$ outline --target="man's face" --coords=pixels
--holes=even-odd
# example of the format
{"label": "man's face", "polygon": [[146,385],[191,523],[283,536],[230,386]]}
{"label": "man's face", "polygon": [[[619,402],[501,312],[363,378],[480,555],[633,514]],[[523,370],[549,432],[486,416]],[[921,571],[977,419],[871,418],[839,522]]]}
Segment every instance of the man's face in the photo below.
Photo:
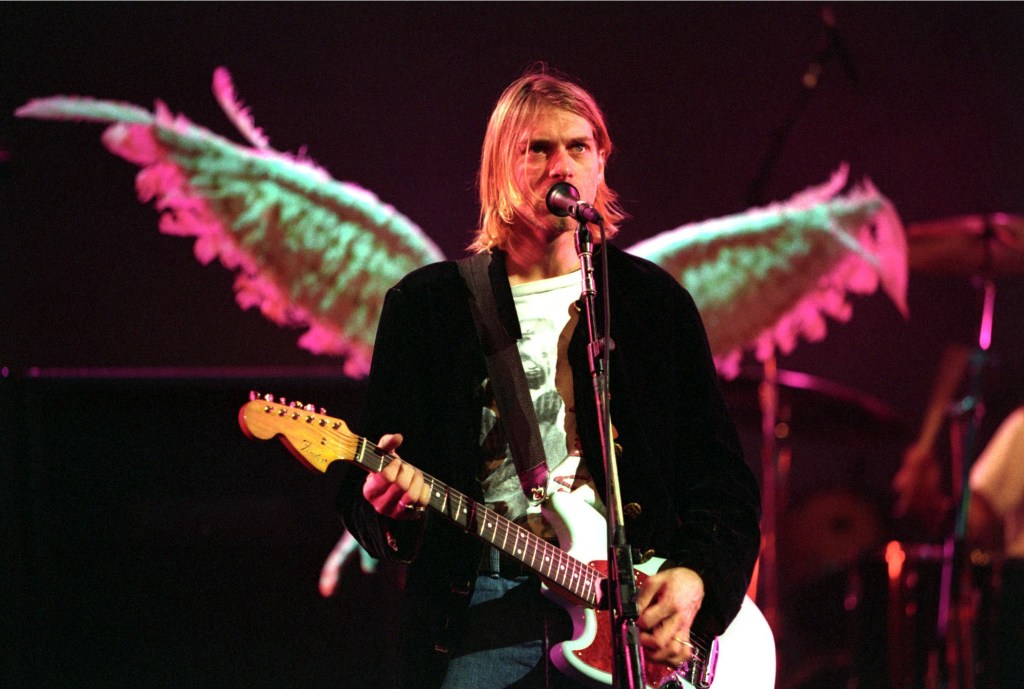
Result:
{"label": "man's face", "polygon": [[546,195],[553,184],[564,181],[572,184],[579,192],[581,200],[590,203],[594,201],[599,183],[603,180],[605,162],[603,153],[598,151],[592,126],[586,119],[568,111],[546,107],[525,130],[517,146],[516,182],[524,197],[523,207],[517,209],[519,215],[531,225],[548,232],[560,233],[570,228],[571,219],[554,217],[546,208]]}

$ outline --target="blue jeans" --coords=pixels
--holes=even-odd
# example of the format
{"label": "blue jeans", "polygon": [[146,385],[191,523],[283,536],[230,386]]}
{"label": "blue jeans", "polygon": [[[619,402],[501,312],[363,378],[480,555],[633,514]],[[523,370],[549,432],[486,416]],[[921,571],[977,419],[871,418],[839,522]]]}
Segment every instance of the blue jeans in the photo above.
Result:
{"label": "blue jeans", "polygon": [[568,616],[562,608],[543,597],[536,578],[525,576],[507,579],[497,574],[482,574],[478,576],[466,616],[461,639],[454,647],[442,689],[576,689],[581,686],[572,682],[554,667],[547,655],[550,643],[565,640],[571,636],[571,626]]}

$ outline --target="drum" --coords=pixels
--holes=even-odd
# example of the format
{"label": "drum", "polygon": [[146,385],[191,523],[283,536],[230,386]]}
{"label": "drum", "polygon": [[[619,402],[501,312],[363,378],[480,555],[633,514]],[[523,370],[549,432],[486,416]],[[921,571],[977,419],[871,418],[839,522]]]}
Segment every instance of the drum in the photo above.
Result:
{"label": "drum", "polygon": [[801,689],[847,686],[855,671],[856,638],[877,633],[865,628],[861,616],[862,606],[875,604],[866,600],[865,594],[874,589],[874,584],[864,580],[872,573],[861,573],[861,565],[882,549],[886,533],[881,509],[869,499],[847,488],[830,488],[813,494],[790,505],[780,520],[778,535],[778,555],[780,598],[779,642],[780,686]]}
{"label": "drum", "polygon": [[963,564],[954,567],[949,544],[887,542],[882,548],[866,553],[846,569],[833,571],[818,570],[818,577],[796,586],[787,598],[791,639],[813,639],[813,643],[803,642],[804,656],[791,659],[789,686],[808,689],[812,687],[843,686],[861,689],[927,689],[956,686],[965,689],[998,689],[1019,685],[1024,673],[1024,584],[1022,563],[993,561],[976,553],[963,553]]}

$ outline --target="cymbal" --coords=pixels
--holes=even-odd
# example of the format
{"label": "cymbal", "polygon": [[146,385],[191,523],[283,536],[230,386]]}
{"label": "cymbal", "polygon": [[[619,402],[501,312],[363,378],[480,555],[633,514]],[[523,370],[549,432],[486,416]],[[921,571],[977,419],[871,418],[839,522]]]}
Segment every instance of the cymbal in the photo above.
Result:
{"label": "cymbal", "polygon": [[909,224],[907,228],[909,268],[913,271],[943,275],[988,277],[992,278],[1024,275],[1024,217],[1005,213],[994,213],[981,215],[967,215]]}
{"label": "cymbal", "polygon": [[[860,435],[866,433],[873,436],[900,436],[906,432],[905,421],[896,410],[883,401],[863,392],[836,382],[802,372],[779,369],[777,373],[780,407],[787,407],[805,433],[815,429],[822,433],[848,432]],[[762,378],[757,369],[746,369],[735,379],[721,382],[721,389],[736,423],[760,427],[762,409],[758,391]]]}

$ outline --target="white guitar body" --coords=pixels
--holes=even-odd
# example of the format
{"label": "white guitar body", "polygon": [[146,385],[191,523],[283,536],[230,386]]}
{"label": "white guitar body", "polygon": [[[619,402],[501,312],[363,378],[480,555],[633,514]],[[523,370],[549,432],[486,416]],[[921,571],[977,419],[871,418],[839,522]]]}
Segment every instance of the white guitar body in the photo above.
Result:
{"label": "white guitar body", "polygon": [[[752,600],[746,596],[739,612],[723,634],[718,637],[718,657],[713,669],[712,689],[773,689],[775,682],[776,660],[773,634],[767,622]],[[553,493],[543,507],[545,516],[557,534],[561,548],[580,561],[593,564],[608,560],[606,519],[589,505],[566,493]],[[600,612],[585,606],[568,604],[562,596],[549,590],[549,597],[566,607],[573,622],[573,639],[554,645],[550,653],[551,659],[561,671],[578,681],[594,687],[608,687],[612,685],[612,674],[580,659],[595,642],[611,644],[609,624],[607,612]],[[665,561],[661,558],[652,558],[634,568],[646,575],[654,575]],[[660,686],[672,686],[673,679],[680,686],[693,689],[693,685],[677,677],[668,677]],[[607,618],[599,625],[599,615]]]}

